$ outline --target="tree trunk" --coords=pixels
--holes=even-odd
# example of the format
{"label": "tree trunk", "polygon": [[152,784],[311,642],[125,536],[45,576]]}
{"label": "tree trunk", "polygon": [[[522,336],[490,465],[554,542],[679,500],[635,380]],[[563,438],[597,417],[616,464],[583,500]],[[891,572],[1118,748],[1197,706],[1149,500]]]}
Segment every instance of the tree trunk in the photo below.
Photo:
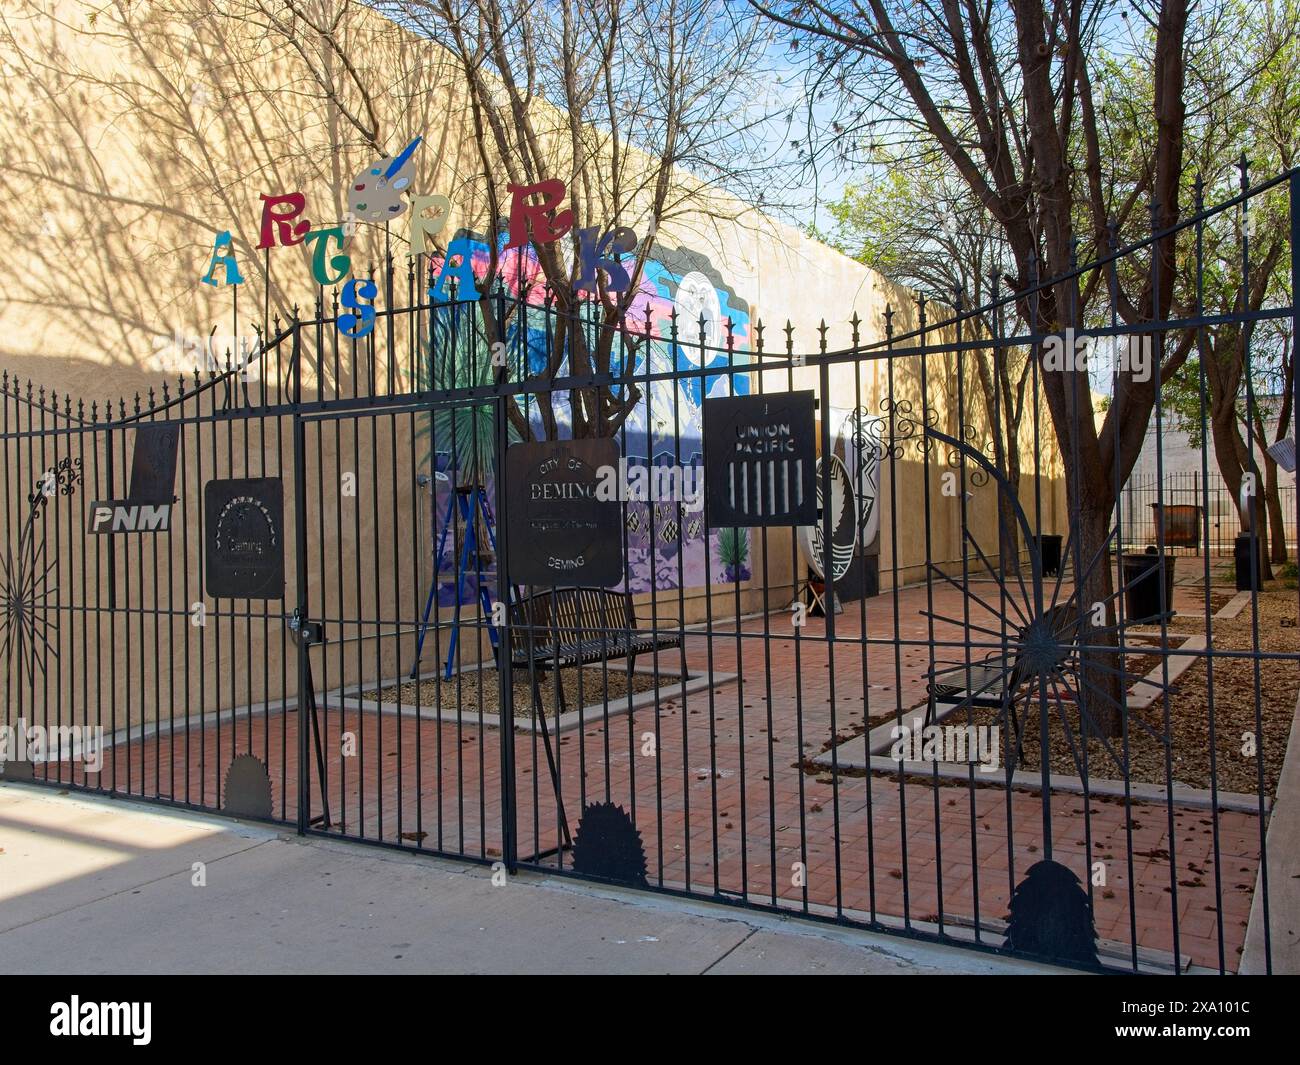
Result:
{"label": "tree trunk", "polygon": [[[1115,627],[1118,621],[1112,555],[1108,541],[1113,507],[1103,491],[1098,498],[1099,485],[1083,483],[1079,491],[1080,499],[1071,499],[1070,504],[1077,522],[1071,556],[1075,567],[1075,590],[1078,612],[1082,619],[1078,642],[1104,648],[1116,647]],[[1120,682],[1118,655],[1108,650],[1080,651],[1077,695],[1082,710],[1092,719],[1090,723],[1101,735],[1112,737],[1122,733],[1121,708],[1124,704],[1123,687]],[[1101,626],[1094,626],[1098,603],[1104,605],[1104,621]]]}
{"label": "tree trunk", "polygon": [[[1021,572],[1020,557],[1019,528],[1012,497],[1007,492],[999,492],[998,503],[1000,570],[1003,577],[1014,577]],[[1018,478],[1013,479],[1009,476],[1012,485],[1018,489]]]}

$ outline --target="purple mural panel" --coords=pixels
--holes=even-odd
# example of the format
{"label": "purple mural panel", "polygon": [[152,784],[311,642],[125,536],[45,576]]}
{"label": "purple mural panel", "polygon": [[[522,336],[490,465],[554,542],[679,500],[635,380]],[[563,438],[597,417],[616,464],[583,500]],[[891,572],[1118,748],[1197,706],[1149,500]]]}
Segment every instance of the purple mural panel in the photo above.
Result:
{"label": "purple mural panel", "polygon": [[[619,436],[622,453],[629,464],[690,468],[702,466],[702,404],[706,397],[749,393],[747,366],[751,331],[750,306],[726,282],[706,253],[656,246],[641,273],[626,319],[638,334],[648,329],[652,342],[641,346],[629,370],[633,374],[695,374],[650,382]],[[729,583],[750,578],[750,543],[748,530],[713,530],[706,539],[703,512],[663,500],[631,500],[625,504],[628,578],[625,587],[634,592]],[[539,307],[544,297],[544,278],[531,245],[500,249],[498,272],[507,291]],[[457,263],[468,263],[480,278],[487,273],[490,248],[478,235],[462,230],[449,243],[446,255]],[[539,314],[523,338],[511,333],[510,342],[524,341],[531,374],[545,370],[547,337]],[[439,602],[444,606],[455,602],[456,559],[446,558],[440,573]],[[567,436],[570,424],[567,394],[556,392],[553,397],[559,436]],[[526,408],[536,437],[545,436],[535,403]],[[461,596],[473,595],[475,576],[471,565]],[[443,257],[433,256],[434,276],[442,273]],[[495,499],[491,472],[486,474],[488,498]],[[446,500],[438,504],[438,537]]]}

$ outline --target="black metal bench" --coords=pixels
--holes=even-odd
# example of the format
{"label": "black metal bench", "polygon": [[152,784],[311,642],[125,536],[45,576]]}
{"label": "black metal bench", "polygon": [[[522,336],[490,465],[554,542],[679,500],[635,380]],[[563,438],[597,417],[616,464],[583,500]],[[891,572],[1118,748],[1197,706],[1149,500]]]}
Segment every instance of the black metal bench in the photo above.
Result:
{"label": "black metal bench", "polygon": [[[681,645],[681,634],[638,631],[631,593],[601,588],[567,588],[536,592],[511,604],[511,665],[529,670],[534,699],[541,708],[538,672],[626,658],[632,670],[639,655]],[[563,685],[557,680],[559,711],[564,712]]]}
{"label": "black metal bench", "polygon": [[1008,666],[1005,653],[994,651],[983,659],[932,672],[927,687],[928,702],[924,725],[934,724],[937,706],[971,706],[1007,710],[1016,740],[1016,761],[1020,756],[1023,726],[1018,705],[1029,700],[1037,689],[1029,682],[1036,678],[1040,665],[1055,665],[1067,658],[1078,636],[1077,606],[1060,604],[1046,611],[1041,619],[1018,628],[1007,643],[1017,649]]}

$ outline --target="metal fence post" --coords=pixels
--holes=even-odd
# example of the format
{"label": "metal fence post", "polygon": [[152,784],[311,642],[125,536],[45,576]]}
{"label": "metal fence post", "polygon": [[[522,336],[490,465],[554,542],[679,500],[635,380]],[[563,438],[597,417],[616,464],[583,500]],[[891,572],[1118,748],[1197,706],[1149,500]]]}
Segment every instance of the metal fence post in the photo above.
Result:
{"label": "metal fence post", "polygon": [[[308,618],[308,606],[306,542],[307,532],[305,445],[305,426],[301,412],[301,337],[299,325],[295,316],[292,337],[293,420],[296,599],[295,616],[300,627]],[[310,822],[309,804],[310,800],[309,775],[310,771],[308,706],[310,645],[300,631],[295,634],[298,648],[297,733],[298,770],[297,775],[297,832],[305,836]]]}
{"label": "metal fence post", "polygon": [[[507,406],[512,400],[508,392],[509,370],[508,357],[497,378],[497,397],[494,403],[496,465],[495,498],[497,564],[496,601],[504,609],[497,644],[498,666],[502,844],[503,860],[508,871],[514,874],[517,865],[514,725],[511,616],[512,587],[509,581],[509,536],[507,519],[506,451],[509,445],[509,424]],[[502,295],[497,293],[497,327],[505,320]]]}

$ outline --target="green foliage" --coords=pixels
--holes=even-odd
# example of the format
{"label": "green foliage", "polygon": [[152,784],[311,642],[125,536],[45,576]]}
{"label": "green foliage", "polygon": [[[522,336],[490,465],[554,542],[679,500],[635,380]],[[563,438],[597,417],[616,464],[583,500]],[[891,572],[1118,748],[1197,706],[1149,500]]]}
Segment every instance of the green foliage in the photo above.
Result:
{"label": "green foliage", "polygon": [[[432,313],[429,335],[422,336],[414,376],[417,391],[437,393],[492,386],[494,377],[491,353],[482,330],[475,320],[476,308],[448,304]],[[460,402],[435,408],[417,424],[416,438],[423,450],[419,465],[429,467],[435,451],[453,456],[459,484],[484,484],[491,476],[496,445],[494,407],[492,403]],[[509,436],[512,442],[519,438],[512,425]]]}
{"label": "green foliage", "polygon": [[724,565],[733,569],[737,569],[747,561],[749,556],[749,549],[748,536],[744,530],[736,528],[724,528],[719,531],[719,558]]}

